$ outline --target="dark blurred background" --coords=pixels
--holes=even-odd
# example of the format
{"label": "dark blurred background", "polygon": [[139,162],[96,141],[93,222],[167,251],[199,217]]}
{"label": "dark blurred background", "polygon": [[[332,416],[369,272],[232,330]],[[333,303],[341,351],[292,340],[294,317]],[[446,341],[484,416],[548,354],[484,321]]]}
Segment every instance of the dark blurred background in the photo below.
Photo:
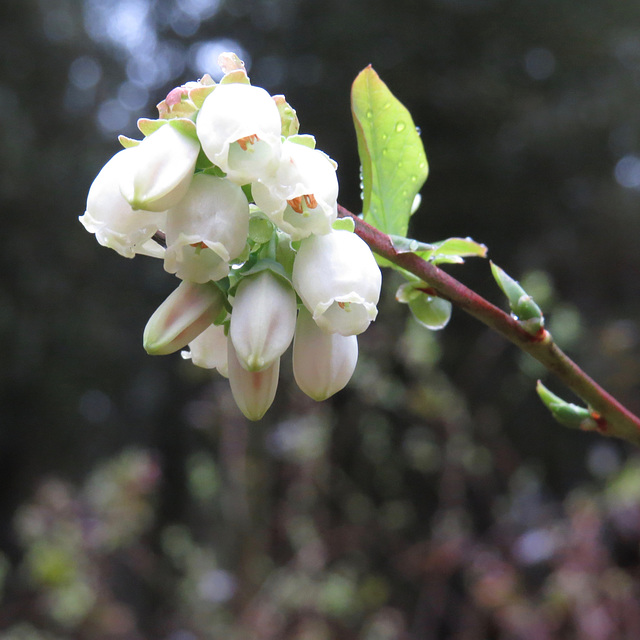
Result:
{"label": "dark blurred background", "polygon": [[[0,195],[3,221],[0,290],[0,627],[2,639],[194,640],[611,639],[640,638],[640,457],[630,446],[556,425],[534,395],[535,378],[542,377],[555,392],[575,400],[537,365],[460,311],[441,334],[426,333],[394,301],[396,277],[388,273],[378,321],[362,336],[360,364],[350,387],[319,406],[297,391],[285,361],[277,401],[261,423],[248,424],[234,407],[226,381],[175,357],[151,358],[140,342],[146,319],[176,284],[154,261],[141,257],[129,261],[98,245],[78,222],[92,178],[118,148],[117,133],[136,137],[136,118],[155,116],[155,106],[172,87],[216,71],[217,54],[231,49],[245,60],[253,83],[288,97],[306,131],[338,162],[342,205],[359,210],[358,161],[349,108],[349,85],[369,62],[412,113],[424,139],[431,170],[410,234],[425,241],[468,235],[488,245],[490,257],[534,293],[559,344],[612,393],[638,413],[640,374],[640,4],[606,0],[324,0],[4,0],[0,7]],[[504,305],[484,260],[447,269],[499,305]]]}

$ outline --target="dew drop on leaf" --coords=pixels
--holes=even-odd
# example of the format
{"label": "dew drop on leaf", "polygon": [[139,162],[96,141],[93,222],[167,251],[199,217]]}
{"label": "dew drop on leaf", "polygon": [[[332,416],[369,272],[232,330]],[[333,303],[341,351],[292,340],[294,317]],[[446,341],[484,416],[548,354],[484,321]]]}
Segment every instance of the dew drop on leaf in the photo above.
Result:
{"label": "dew drop on leaf", "polygon": [[406,127],[406,126],[405,122],[402,121],[398,121],[395,126],[395,131],[399,133],[403,131]]}

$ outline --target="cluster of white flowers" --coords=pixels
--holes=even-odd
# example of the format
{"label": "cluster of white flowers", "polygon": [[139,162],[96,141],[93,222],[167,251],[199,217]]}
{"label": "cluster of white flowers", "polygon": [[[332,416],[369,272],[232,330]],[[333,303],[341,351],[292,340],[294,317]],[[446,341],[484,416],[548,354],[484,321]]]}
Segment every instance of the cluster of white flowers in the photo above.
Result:
{"label": "cluster of white flowers", "polygon": [[250,84],[242,63],[234,54],[223,54],[219,60],[225,75],[218,85],[208,76],[175,89],[158,105],[160,119],[138,121],[144,138],[141,142],[120,136],[123,149],[104,166],[90,188],[82,223],[101,243],[128,258],[140,254],[163,259],[164,269],[182,281],[151,317],[144,331],[144,347],[150,354],[159,355],[180,351],[197,366],[216,369],[229,379],[235,401],[248,419],[259,420],[271,405],[276,391],[281,357],[293,340],[293,371],[299,387],[312,398],[322,401],[344,387],[355,369],[358,353],[357,337],[376,317],[382,274],[368,246],[350,230],[336,228],[338,187],[335,162],[316,147],[313,137],[299,134],[296,113],[284,100]]}

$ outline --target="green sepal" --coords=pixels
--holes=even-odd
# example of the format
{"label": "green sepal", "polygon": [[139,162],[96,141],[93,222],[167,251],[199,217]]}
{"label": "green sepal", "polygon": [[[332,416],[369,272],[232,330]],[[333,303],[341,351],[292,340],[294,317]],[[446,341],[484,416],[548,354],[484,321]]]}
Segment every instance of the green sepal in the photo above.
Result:
{"label": "green sepal", "polygon": [[186,136],[198,141],[197,133],[196,129],[196,125],[194,121],[188,118],[176,118],[169,120],[169,124],[175,129],[179,132]]}
{"label": "green sepal", "polygon": [[141,141],[139,140],[133,139],[123,135],[119,135],[118,140],[125,149],[134,147],[139,145]]}
{"label": "green sepal", "polygon": [[250,85],[250,81],[245,70],[243,69],[236,69],[224,75],[220,81],[220,85],[225,84],[238,83]]}
{"label": "green sepal", "polygon": [[309,134],[296,134],[287,138],[288,141],[304,146],[313,150],[316,146],[316,141],[314,136]]}
{"label": "green sepal", "polygon": [[355,221],[350,217],[345,217],[343,218],[338,218],[333,222],[332,227],[335,230],[343,230],[348,231],[353,233],[355,230]]}
{"label": "green sepal", "polygon": [[295,136],[299,130],[299,121],[295,110],[286,100],[284,95],[275,95],[273,98],[279,111],[281,122],[281,135],[287,138]]}
{"label": "green sepal", "polygon": [[201,108],[206,98],[212,93],[216,86],[214,81],[209,77],[211,76],[206,75],[200,80],[201,84],[205,78],[209,78],[213,84],[207,84],[201,87],[197,87],[189,91],[189,97],[195,106],[199,109]]}
{"label": "green sepal", "polygon": [[523,328],[529,333],[534,335],[541,331],[544,327],[544,317],[542,312],[531,296],[527,293],[517,281],[512,278],[503,270],[491,261],[491,270],[495,280],[507,298],[513,315]]}
{"label": "green sepal", "polygon": [[547,389],[541,381],[537,381],[536,390],[540,398],[558,422],[567,427],[584,430],[597,430],[597,424],[593,418],[592,412],[588,409],[565,401]]}
{"label": "green sepal", "polygon": [[238,270],[237,274],[242,277],[245,277],[257,274],[264,271],[269,271],[278,277],[282,279],[292,286],[291,279],[281,264],[275,260],[270,258],[262,258],[252,263],[247,269],[242,269]]}
{"label": "green sepal", "polygon": [[296,241],[296,243],[292,243],[291,238],[287,233],[277,230],[276,260],[282,266],[286,273],[292,274],[294,261],[298,250],[294,248],[294,244],[299,245],[300,241]]}
{"label": "green sepal", "polygon": [[[196,168],[201,170],[202,173],[216,177],[226,177],[227,174],[219,167],[213,164],[209,161],[207,166],[201,167],[197,166],[200,159],[200,154],[196,163]],[[203,153],[201,149],[201,154]]]}
{"label": "green sepal", "polygon": [[362,173],[364,219],[385,233],[405,236],[415,197],[427,178],[428,166],[423,145],[410,113],[392,93],[370,65],[358,75],[352,86],[351,103]]}
{"label": "green sepal", "polygon": [[249,223],[249,231],[248,236],[253,243],[258,244],[265,244],[270,241],[273,235],[275,227],[274,224],[264,217],[256,215],[251,215]]}
{"label": "green sepal", "polygon": [[169,120],[163,119],[158,119],[140,118],[137,122],[137,126],[141,133],[146,137],[157,131],[160,127],[168,124]]}

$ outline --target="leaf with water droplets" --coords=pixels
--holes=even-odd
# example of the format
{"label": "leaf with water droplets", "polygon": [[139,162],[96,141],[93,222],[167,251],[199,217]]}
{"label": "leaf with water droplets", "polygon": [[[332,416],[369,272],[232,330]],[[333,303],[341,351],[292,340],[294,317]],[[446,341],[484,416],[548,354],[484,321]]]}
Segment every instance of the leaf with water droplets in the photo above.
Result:
{"label": "leaf with water droplets", "polygon": [[409,112],[391,92],[370,65],[360,73],[354,82],[351,96],[352,110],[357,136],[359,154],[362,165],[363,199],[363,213],[366,220],[385,233],[402,236],[406,234],[414,200],[425,181],[428,173],[428,165],[423,145]]}

